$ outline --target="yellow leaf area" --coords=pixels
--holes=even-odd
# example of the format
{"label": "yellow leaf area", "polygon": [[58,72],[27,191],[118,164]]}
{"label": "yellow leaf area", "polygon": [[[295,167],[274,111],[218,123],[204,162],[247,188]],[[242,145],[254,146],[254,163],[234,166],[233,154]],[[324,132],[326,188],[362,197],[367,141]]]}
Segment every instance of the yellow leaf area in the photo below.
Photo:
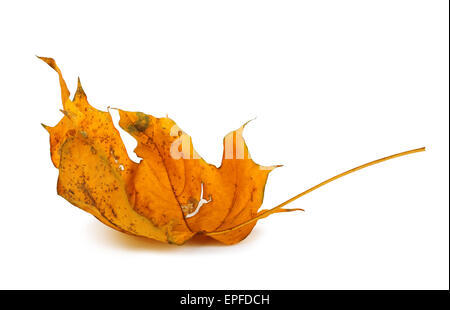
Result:
{"label": "yellow leaf area", "polygon": [[60,70],[52,58],[39,57],[55,70],[59,76],[64,116],[55,127],[44,126],[50,134],[51,160],[59,172],[57,192],[72,204],[93,215],[103,223],[121,232],[153,239],[163,242],[181,245],[197,234],[205,234],[225,244],[234,244],[244,239],[252,230],[258,219],[274,213],[301,209],[279,209],[258,211],[263,201],[264,190],[268,174],[277,166],[265,167],[256,164],[250,157],[243,135],[244,126],[228,134],[224,139],[224,148],[222,164],[219,168],[204,161],[193,148],[191,137],[179,128],[173,120],[167,117],[159,118],[139,112],[120,111],[120,127],[133,136],[138,142],[135,152],[142,159],[138,164],[130,159],[118,131],[114,126],[110,113],[98,110],[90,105],[79,81],[76,92],[72,100]]}

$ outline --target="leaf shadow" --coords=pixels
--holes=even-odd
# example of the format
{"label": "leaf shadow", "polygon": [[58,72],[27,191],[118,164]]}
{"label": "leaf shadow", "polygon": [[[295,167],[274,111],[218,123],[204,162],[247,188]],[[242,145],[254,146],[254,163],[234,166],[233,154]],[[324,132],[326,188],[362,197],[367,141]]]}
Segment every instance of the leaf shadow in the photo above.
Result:
{"label": "leaf shadow", "polygon": [[106,246],[116,248],[121,248],[126,250],[137,251],[171,252],[179,252],[187,249],[211,247],[224,248],[230,247],[209,237],[202,235],[197,235],[183,245],[179,246],[172,244],[168,244],[143,237],[129,235],[115,230],[109,227],[108,227],[94,221],[89,223],[86,229],[90,237],[96,239],[96,241]]}

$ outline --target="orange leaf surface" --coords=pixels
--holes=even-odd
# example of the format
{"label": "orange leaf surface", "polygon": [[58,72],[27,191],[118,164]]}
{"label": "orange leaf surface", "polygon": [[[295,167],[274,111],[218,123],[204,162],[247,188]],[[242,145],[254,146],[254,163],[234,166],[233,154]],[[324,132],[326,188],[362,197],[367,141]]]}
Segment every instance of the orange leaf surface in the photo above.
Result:
{"label": "orange leaf surface", "polygon": [[222,163],[219,168],[204,161],[194,149],[191,137],[181,130],[173,120],[167,117],[157,118],[143,113],[119,110],[120,118],[119,125],[139,142],[134,152],[143,159],[137,164],[130,159],[109,112],[99,111],[90,105],[79,81],[75,95],[72,100],[61,72],[52,58],[39,57],[55,70],[59,76],[64,117],[55,127],[44,126],[50,134],[51,159],[55,167],[59,169],[57,192],[72,204],[93,215],[103,223],[121,232],[153,239],[163,242],[181,245],[197,234],[204,234],[225,244],[234,244],[244,239],[252,230],[257,221],[271,214],[302,209],[282,209],[284,205],[321,186],[351,172],[388,159],[423,150],[419,149],[397,154],[353,169],[330,179],[294,197],[273,209],[258,211],[263,201],[264,190],[268,175],[276,166],[265,167],[256,164],[251,158],[242,134],[246,124],[225,136]]}

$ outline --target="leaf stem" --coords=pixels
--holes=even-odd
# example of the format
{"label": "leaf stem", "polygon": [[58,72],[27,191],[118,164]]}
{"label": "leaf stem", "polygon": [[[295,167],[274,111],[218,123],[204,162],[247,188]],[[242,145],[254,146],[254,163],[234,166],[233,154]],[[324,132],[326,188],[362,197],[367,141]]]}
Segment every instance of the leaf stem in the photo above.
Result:
{"label": "leaf stem", "polygon": [[330,178],[314,186],[291,198],[271,209],[261,212],[255,217],[247,221],[233,227],[224,230],[207,233],[205,234],[210,236],[215,235],[221,234],[233,231],[258,220],[266,217],[271,214],[275,213],[280,209],[286,205],[311,192],[323,186],[344,176],[365,168],[388,160],[399,157],[419,152],[425,151],[425,147],[421,147],[423,148],[419,148],[395,154],[375,160],[346,171]]}

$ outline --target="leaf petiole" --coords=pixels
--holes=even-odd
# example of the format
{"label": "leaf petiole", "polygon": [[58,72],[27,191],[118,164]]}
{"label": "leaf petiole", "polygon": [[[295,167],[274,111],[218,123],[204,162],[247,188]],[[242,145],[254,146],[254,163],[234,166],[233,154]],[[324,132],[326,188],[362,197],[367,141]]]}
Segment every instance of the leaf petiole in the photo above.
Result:
{"label": "leaf petiole", "polygon": [[303,209],[281,209],[282,207],[311,192],[327,184],[344,176],[373,165],[395,158],[419,152],[425,151],[425,147],[421,147],[423,148],[419,148],[395,154],[375,160],[346,171],[330,178],[314,186],[291,198],[271,209],[259,212],[254,218],[233,227],[224,230],[207,233],[204,234],[210,236],[231,232],[252,223],[258,220],[266,217],[274,213],[285,211],[290,211],[301,210]]}

